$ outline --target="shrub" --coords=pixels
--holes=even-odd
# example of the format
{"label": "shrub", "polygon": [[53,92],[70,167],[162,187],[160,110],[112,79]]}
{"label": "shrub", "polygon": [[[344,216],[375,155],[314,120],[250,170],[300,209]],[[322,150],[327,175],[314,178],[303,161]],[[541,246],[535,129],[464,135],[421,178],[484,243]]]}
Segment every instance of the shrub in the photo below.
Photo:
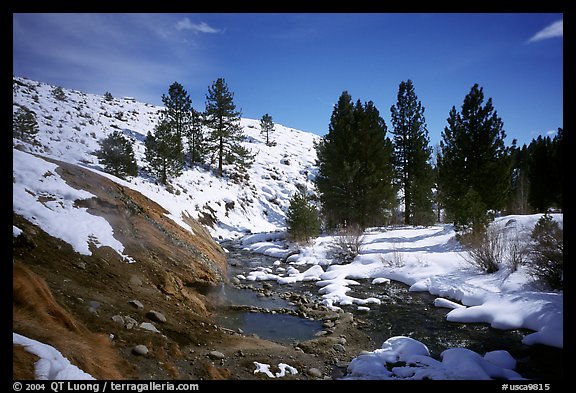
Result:
{"label": "shrub", "polygon": [[14,115],[13,120],[13,135],[19,138],[24,141],[29,141],[33,140],[38,133],[39,128],[35,113],[22,105]]}
{"label": "shrub", "polygon": [[363,230],[359,225],[355,224],[353,225],[349,225],[340,229],[339,230],[335,238],[335,244],[334,248],[335,256],[345,262],[350,262],[359,254],[361,245],[363,238]]}
{"label": "shrub", "polygon": [[66,96],[62,88],[62,87],[57,86],[59,87],[55,87],[52,91],[53,96],[58,100],[62,101],[66,101]]}
{"label": "shrub", "polygon": [[554,289],[562,289],[563,285],[563,231],[557,222],[546,212],[538,221],[531,234],[533,242],[530,253],[530,259],[529,270],[534,277],[541,280]]}
{"label": "shrub", "polygon": [[512,237],[508,237],[507,244],[507,249],[506,253],[508,257],[508,262],[511,272],[515,272],[520,266],[525,264],[528,256],[529,251],[529,247],[524,243],[520,241],[518,232],[516,231]]}
{"label": "shrub", "polygon": [[464,258],[470,263],[487,273],[493,273],[498,271],[505,252],[505,243],[502,231],[493,227],[489,227],[484,231],[467,233],[460,237],[460,241],[463,245],[466,251]]}

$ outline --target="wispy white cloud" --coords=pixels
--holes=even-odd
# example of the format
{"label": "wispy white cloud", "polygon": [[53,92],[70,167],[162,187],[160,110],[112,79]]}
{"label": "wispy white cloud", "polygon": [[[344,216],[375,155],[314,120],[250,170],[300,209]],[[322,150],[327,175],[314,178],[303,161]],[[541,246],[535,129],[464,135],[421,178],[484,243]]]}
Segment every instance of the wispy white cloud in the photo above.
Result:
{"label": "wispy white cloud", "polygon": [[191,22],[189,18],[185,17],[177,22],[175,26],[176,30],[190,30],[196,32],[212,34],[219,33],[223,30],[212,27],[204,22],[199,23],[195,23]]}
{"label": "wispy white cloud", "polygon": [[[201,82],[204,89],[203,78],[212,68],[209,58],[202,56],[195,47],[181,44],[181,39],[161,32],[174,31],[174,20],[163,16],[136,14],[15,14],[13,18],[13,74],[91,93],[101,93],[107,90],[116,95],[133,96],[145,102],[160,104],[159,98],[169,84],[175,80],[188,82],[187,87],[194,87]],[[184,69],[177,64],[188,64]]]}
{"label": "wispy white cloud", "polygon": [[530,43],[536,42],[551,38],[558,37],[563,37],[563,20],[559,20],[546,27],[538,32],[526,42]]}

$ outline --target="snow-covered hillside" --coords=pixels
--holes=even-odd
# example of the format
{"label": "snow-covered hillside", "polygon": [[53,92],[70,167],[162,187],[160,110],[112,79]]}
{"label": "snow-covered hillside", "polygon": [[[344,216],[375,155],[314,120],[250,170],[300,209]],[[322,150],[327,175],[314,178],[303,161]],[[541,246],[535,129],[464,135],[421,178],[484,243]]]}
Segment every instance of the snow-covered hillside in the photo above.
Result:
{"label": "snow-covered hillside", "polygon": [[285,212],[298,183],[305,185],[313,190],[315,151],[313,144],[320,136],[276,124],[272,138],[277,144],[273,147],[266,146],[260,132],[259,120],[241,119],[241,125],[247,138],[244,146],[256,154],[256,162],[249,171],[249,185],[233,183],[226,178],[218,178],[207,168],[187,168],[181,176],[171,181],[171,191],[158,184],[144,172],[144,138],[148,131],[153,131],[163,107],[138,102],[132,97],[118,98],[108,101],[102,96],[64,89],[66,100],[58,100],[52,92],[57,87],[15,76],[13,84],[13,112],[21,105],[35,112],[39,127],[36,144],[30,144],[14,139],[14,145],[22,150],[103,171],[93,152],[99,148],[99,141],[117,129],[133,139],[136,158],[140,169],[140,176],[129,180],[127,185],[141,192],[167,209],[174,220],[186,226],[180,217],[187,214],[207,222],[216,222],[210,229],[213,236],[222,239],[227,239],[251,232],[274,231],[285,227]]}

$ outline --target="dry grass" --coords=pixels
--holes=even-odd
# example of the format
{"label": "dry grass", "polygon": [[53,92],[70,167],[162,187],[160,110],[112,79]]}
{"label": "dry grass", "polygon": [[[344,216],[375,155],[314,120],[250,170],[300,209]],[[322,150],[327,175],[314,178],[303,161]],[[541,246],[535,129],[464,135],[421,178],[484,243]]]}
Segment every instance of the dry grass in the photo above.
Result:
{"label": "dry grass", "polygon": [[[98,379],[121,379],[120,360],[107,335],[92,333],[78,322],[62,307],[55,300],[46,282],[40,277],[19,263],[15,263],[13,267],[13,331],[33,339],[52,346],[58,350],[73,364]],[[19,350],[13,355],[16,359],[13,365],[13,377],[29,375],[30,365],[25,363],[28,358]]]}

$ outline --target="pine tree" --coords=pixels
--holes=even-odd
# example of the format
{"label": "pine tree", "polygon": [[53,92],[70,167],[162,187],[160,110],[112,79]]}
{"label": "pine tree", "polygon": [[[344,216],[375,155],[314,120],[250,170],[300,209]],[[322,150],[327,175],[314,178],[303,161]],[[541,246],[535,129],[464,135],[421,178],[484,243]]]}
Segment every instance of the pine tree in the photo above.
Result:
{"label": "pine tree", "polygon": [[350,94],[344,90],[333,110],[330,121],[328,133],[316,144],[318,174],[315,181],[319,194],[323,212],[329,228],[333,228],[351,223],[352,213],[352,202],[351,198],[352,186],[355,171],[351,164],[353,157],[352,145],[355,141],[355,136],[353,132],[354,116],[354,108]]}
{"label": "pine tree", "polygon": [[512,169],[511,176],[511,185],[510,198],[508,210],[511,214],[528,214],[532,211],[529,202],[529,191],[528,154],[528,150],[526,145],[523,145],[522,148],[516,148],[514,141],[511,150]]}
{"label": "pine tree", "polygon": [[316,145],[318,173],[316,183],[320,196],[323,212],[329,228],[356,224],[363,228],[367,226],[381,224],[384,219],[385,210],[390,207],[393,199],[391,153],[391,142],[386,137],[386,125],[371,101],[362,105],[359,100],[354,107],[350,95],[345,90],[334,108],[331,118],[328,134]]}
{"label": "pine tree", "polygon": [[182,140],[176,133],[169,122],[161,120],[155,129],[155,134],[148,132],[145,141],[145,160],[147,161],[149,171],[160,180],[162,184],[167,184],[168,178],[174,176],[180,176],[184,163]]}
{"label": "pine tree", "polygon": [[223,177],[223,164],[235,164],[238,171],[241,172],[248,167],[252,165],[254,157],[250,151],[242,146],[241,144],[245,139],[240,126],[240,119],[241,113],[236,110],[236,106],[233,101],[233,94],[229,91],[224,79],[219,77],[208,90],[206,97],[205,123],[211,130],[210,134],[207,140],[208,147],[215,155],[218,162],[217,175]]}
{"label": "pine tree", "polygon": [[104,95],[105,100],[109,102],[113,101],[113,96],[110,92],[106,92]]}
{"label": "pine tree", "polygon": [[487,210],[498,211],[505,206],[510,186],[511,165],[509,151],[504,143],[505,135],[502,122],[493,107],[491,97],[483,106],[484,98],[483,90],[476,83],[465,98],[460,114],[453,106],[450,112],[447,126],[442,133],[441,152],[438,158],[438,180],[447,214],[454,222],[459,230],[471,229],[475,232],[483,232],[488,222]]}
{"label": "pine tree", "polygon": [[391,207],[395,198],[395,194],[392,182],[394,173],[391,159],[392,155],[392,143],[386,136],[387,126],[371,100],[363,104],[358,99],[354,109],[354,128],[356,135],[354,148],[355,164],[351,166],[358,169],[353,182],[353,192],[350,196],[352,200],[352,216],[351,223],[359,225],[363,229],[369,226],[380,225],[385,222],[387,209]]}
{"label": "pine tree", "polygon": [[393,134],[395,175],[396,182],[403,191],[404,199],[404,223],[408,225],[427,225],[434,222],[434,214],[432,206],[432,191],[433,183],[432,168],[430,164],[431,152],[424,114],[424,109],[417,97],[411,79],[400,83],[396,105],[390,108],[393,128],[391,132]]}
{"label": "pine tree", "polygon": [[186,134],[188,142],[190,161],[191,165],[198,163],[203,163],[206,155],[206,147],[203,129],[203,122],[201,113],[192,108],[191,111],[191,122]]}
{"label": "pine tree", "polygon": [[272,117],[268,114],[264,114],[260,120],[261,134],[265,136],[266,140],[266,145],[269,146],[274,146],[275,144],[270,138],[272,133],[274,132],[274,128],[275,126]]}
{"label": "pine tree", "polygon": [[553,140],[553,146],[552,157],[555,167],[555,185],[554,189],[555,193],[555,198],[554,198],[556,206],[563,210],[564,208],[564,198],[565,172],[566,164],[564,161],[564,152],[566,144],[565,133],[563,128],[558,128],[557,133]]}
{"label": "pine tree", "polygon": [[13,134],[17,137],[24,141],[29,141],[34,140],[39,131],[39,127],[37,122],[35,113],[24,106],[20,106],[13,118]]}
{"label": "pine tree", "polygon": [[562,207],[562,180],[561,175],[563,171],[563,165],[561,161],[560,150],[563,132],[560,132],[553,140],[548,136],[544,137],[540,136],[531,142],[528,148],[528,156],[529,202],[536,212],[545,212],[552,207]]}
{"label": "pine tree", "polygon": [[297,241],[308,241],[312,237],[317,237],[320,233],[320,224],[316,207],[312,204],[305,188],[300,187],[296,193],[292,196],[288,210],[286,214],[286,219],[287,231],[291,239]]}
{"label": "pine tree", "polygon": [[100,141],[100,149],[96,151],[96,155],[104,166],[106,172],[110,173],[118,177],[123,178],[126,176],[137,176],[138,172],[138,167],[135,159],[132,142],[116,129],[112,134]]}
{"label": "pine tree", "polygon": [[169,86],[168,97],[164,93],[162,96],[162,101],[165,106],[165,110],[163,112],[164,117],[169,124],[176,136],[181,139],[187,132],[191,122],[192,108],[192,103],[188,94],[181,84],[176,81]]}

